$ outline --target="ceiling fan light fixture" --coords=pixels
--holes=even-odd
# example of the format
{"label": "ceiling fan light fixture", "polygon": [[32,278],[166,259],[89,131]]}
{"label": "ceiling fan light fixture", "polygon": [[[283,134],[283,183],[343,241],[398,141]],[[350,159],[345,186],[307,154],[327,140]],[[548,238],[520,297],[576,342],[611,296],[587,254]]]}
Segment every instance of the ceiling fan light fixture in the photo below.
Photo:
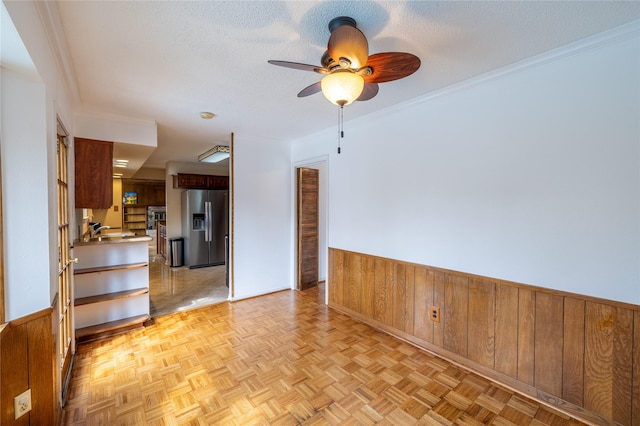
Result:
{"label": "ceiling fan light fixture", "polygon": [[213,148],[198,156],[198,161],[201,162],[212,163],[216,163],[228,158],[229,158],[230,154],[230,150],[229,146],[217,145],[213,147]]}
{"label": "ceiling fan light fixture", "polygon": [[331,102],[337,105],[342,106],[349,105],[359,97],[363,90],[364,86],[364,81],[363,77],[349,70],[338,70],[326,76],[321,81],[321,89],[324,96]]}

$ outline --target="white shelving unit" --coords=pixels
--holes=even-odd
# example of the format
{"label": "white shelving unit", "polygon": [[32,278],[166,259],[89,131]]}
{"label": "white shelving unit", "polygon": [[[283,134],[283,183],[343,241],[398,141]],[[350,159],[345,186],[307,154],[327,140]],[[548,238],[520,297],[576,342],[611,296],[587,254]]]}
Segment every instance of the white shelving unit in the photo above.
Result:
{"label": "white shelving unit", "polygon": [[150,319],[149,310],[149,282],[148,243],[151,237],[141,237],[133,239],[105,240],[99,242],[77,243],[74,248],[75,254],[79,261],[74,270],[74,320],[77,339],[82,340],[94,335],[140,325]]}

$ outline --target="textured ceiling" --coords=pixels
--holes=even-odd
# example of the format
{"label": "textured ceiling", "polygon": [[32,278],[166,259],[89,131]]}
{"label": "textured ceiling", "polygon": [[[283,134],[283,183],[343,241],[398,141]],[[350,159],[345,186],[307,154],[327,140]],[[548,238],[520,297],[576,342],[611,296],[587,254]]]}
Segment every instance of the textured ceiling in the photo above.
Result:
{"label": "textured ceiling", "polygon": [[[336,125],[337,109],[320,94],[298,99],[297,92],[320,79],[318,74],[273,66],[266,60],[277,59],[318,65],[330,34],[327,25],[332,18],[343,15],[351,16],[368,39],[370,54],[389,51],[411,52],[421,58],[422,66],[416,73],[402,80],[381,84],[379,95],[367,102],[357,102],[345,108],[345,120],[375,111],[496,69],[640,18],[640,2],[558,1],[438,1],[283,2],[279,1],[62,1],[57,4],[79,93],[79,109],[84,112],[111,114],[139,119],[155,120],[158,124],[158,147],[145,162],[145,167],[164,168],[166,161],[196,161],[197,155],[219,143],[228,144],[231,132],[277,139],[292,139]],[[207,121],[198,117],[201,111],[213,111],[218,117]]]}

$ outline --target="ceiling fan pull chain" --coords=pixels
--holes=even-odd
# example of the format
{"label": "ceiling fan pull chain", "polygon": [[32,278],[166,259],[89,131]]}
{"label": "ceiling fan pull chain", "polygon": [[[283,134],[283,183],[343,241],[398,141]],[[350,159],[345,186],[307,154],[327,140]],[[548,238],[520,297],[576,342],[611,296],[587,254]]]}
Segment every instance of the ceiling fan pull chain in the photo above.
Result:
{"label": "ceiling fan pull chain", "polygon": [[341,152],[340,142],[342,137],[344,137],[343,126],[343,107],[341,106],[339,107],[338,116],[338,147],[337,151],[339,155]]}

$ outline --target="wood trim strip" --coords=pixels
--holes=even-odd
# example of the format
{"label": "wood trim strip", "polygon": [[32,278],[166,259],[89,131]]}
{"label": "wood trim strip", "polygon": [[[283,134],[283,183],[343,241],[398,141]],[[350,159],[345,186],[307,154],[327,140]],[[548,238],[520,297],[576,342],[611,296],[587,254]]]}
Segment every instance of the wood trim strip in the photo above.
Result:
{"label": "wood trim strip", "polygon": [[633,371],[632,375],[633,379],[632,396],[633,405],[632,406],[632,425],[640,425],[640,312],[634,312],[634,323],[633,327],[634,331],[633,346],[633,361],[632,359],[633,367]]}
{"label": "wood trim strip", "polygon": [[229,292],[229,299],[234,301],[235,293],[234,281],[235,279],[235,268],[234,257],[235,247],[234,243],[235,231],[235,191],[234,187],[235,161],[235,142],[234,133],[232,132],[230,136],[230,168],[229,172],[230,176],[229,188],[230,196],[230,224],[229,249],[230,251],[228,260],[230,264],[228,268]]}

